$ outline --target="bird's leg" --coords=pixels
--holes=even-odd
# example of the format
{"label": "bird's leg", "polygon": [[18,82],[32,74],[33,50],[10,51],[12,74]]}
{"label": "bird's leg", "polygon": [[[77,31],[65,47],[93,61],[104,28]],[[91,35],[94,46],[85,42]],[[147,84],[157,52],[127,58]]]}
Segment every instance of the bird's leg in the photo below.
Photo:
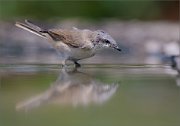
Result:
{"label": "bird's leg", "polygon": [[62,63],[62,67],[65,68],[67,67],[66,62],[66,60],[63,60]]}
{"label": "bird's leg", "polygon": [[82,66],[76,61],[74,61],[75,67],[78,68]]}

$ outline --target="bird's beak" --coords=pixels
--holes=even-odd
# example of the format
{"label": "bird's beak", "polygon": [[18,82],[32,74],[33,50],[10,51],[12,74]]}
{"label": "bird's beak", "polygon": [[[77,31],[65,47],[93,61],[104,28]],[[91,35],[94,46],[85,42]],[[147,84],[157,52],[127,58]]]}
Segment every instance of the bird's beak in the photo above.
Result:
{"label": "bird's beak", "polygon": [[114,48],[116,50],[121,51],[121,50],[118,46],[114,46],[111,48]]}

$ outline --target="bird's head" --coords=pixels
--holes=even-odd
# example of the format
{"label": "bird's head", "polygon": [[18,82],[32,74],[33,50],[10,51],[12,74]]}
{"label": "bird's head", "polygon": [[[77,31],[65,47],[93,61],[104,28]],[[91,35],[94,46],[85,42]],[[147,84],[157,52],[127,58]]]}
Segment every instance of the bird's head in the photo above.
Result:
{"label": "bird's head", "polygon": [[97,30],[99,31],[96,31],[97,36],[96,37],[96,42],[95,40],[96,45],[98,45],[101,49],[101,47],[104,48],[109,48],[107,47],[115,49],[119,51],[121,51],[121,50],[118,46],[115,40],[107,33],[101,30]]}

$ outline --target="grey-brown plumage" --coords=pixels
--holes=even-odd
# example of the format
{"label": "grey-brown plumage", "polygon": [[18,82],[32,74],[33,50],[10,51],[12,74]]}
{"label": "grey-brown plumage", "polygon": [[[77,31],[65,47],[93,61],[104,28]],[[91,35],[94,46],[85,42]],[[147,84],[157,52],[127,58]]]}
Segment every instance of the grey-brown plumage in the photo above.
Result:
{"label": "grey-brown plumage", "polygon": [[85,30],[81,30],[76,28],[70,29],[53,29],[45,30],[33,24],[26,20],[25,19],[25,23],[16,22],[16,26],[31,32],[35,34],[44,38],[48,39],[48,40],[64,60],[63,65],[65,65],[67,60],[70,60],[74,62],[76,66],[77,67],[81,65],[76,62],[79,60],[94,56],[98,50],[109,47],[113,48],[119,51],[122,51],[118,48],[117,44],[113,38],[108,34],[103,31],[99,30],[95,31],[91,31],[86,29]]}
{"label": "grey-brown plumage", "polygon": [[69,46],[71,46],[75,48],[82,48],[91,49],[93,45],[92,44],[91,42],[95,39],[96,35],[96,34],[89,30],[84,30],[84,31],[77,29],[65,30],[67,29],[51,29],[47,31],[42,31],[40,32],[48,33],[54,41],[60,41],[68,45]]}

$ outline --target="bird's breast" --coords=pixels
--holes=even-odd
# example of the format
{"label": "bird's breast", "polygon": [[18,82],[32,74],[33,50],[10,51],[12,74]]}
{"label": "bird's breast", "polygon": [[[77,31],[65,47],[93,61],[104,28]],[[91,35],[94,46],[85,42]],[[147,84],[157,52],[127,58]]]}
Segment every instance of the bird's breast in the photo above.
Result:
{"label": "bird's breast", "polygon": [[92,49],[78,48],[71,47],[61,42],[59,42],[55,44],[54,47],[59,55],[65,59],[78,60],[79,60],[91,57],[95,55],[96,50]]}
{"label": "bird's breast", "polygon": [[70,56],[69,54],[70,58],[71,58],[75,60],[79,60],[91,57],[95,55],[95,51],[94,53],[93,49],[89,49],[77,48],[69,48],[71,49]]}

